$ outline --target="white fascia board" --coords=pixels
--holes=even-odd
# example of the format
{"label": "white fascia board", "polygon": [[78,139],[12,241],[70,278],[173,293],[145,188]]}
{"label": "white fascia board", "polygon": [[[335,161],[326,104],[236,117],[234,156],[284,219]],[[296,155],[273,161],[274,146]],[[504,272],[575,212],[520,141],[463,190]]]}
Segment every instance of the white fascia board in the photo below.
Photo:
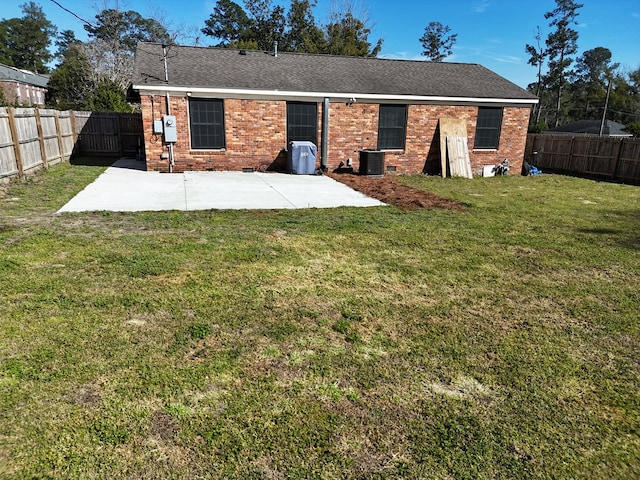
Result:
{"label": "white fascia board", "polygon": [[322,92],[312,92],[244,89],[221,89],[196,87],[153,86],[144,84],[142,85],[133,85],[133,89],[143,93],[163,95],[167,93],[183,96],[226,98],[294,100],[321,101],[325,98],[339,102],[348,102],[354,99],[358,102],[367,103],[395,103],[461,105],[471,105],[530,106],[538,103],[538,99],[481,98],[407,95],[373,94]]}

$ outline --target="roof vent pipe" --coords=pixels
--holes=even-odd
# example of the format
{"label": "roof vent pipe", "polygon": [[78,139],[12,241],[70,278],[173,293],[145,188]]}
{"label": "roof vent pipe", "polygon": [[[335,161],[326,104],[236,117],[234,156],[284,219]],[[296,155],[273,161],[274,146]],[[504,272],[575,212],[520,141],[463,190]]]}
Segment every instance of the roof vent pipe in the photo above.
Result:
{"label": "roof vent pipe", "polygon": [[274,43],[274,57],[277,57],[278,55],[278,43],[276,40]]}

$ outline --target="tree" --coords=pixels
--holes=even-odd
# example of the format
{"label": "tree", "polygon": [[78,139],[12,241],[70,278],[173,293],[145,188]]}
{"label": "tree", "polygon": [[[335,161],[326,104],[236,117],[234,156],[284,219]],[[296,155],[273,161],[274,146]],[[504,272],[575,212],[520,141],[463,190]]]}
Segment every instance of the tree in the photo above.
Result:
{"label": "tree", "polygon": [[600,108],[604,104],[605,96],[608,86],[613,80],[614,74],[619,65],[611,63],[612,51],[603,47],[597,47],[586,51],[577,59],[575,71],[571,74],[572,82],[570,88],[573,106],[577,108],[573,118],[597,118],[601,112]]}
{"label": "tree", "polygon": [[316,4],[316,0],[291,0],[289,12],[285,15],[285,9],[279,5],[273,6],[272,0],[245,0],[246,11],[239,5],[230,0],[217,0],[213,11],[201,32],[219,40],[218,46],[224,47],[258,49],[271,51],[277,41],[281,50],[308,53],[328,53],[337,55],[376,56],[381,49],[382,42],[381,38],[373,48],[367,37],[371,31],[367,25],[366,18],[360,19],[354,12],[354,7],[350,0],[346,0],[340,11],[331,13],[329,22],[324,30],[316,24],[312,11]]}
{"label": "tree", "polygon": [[118,84],[109,80],[101,80],[87,100],[87,107],[90,111],[97,112],[115,112],[130,113],[134,110],[126,101],[126,95]]}
{"label": "tree", "polygon": [[133,56],[138,42],[148,42],[169,43],[171,39],[165,27],[155,20],[142,17],[138,12],[130,10],[125,12],[115,9],[105,9],[96,15],[95,25],[84,25],[84,29],[88,32],[90,38],[102,40],[113,51],[122,51]]}
{"label": "tree", "polygon": [[355,56],[376,57],[382,48],[383,39],[379,39],[373,48],[368,39],[371,30],[368,26],[367,18],[365,13],[362,14],[362,19],[356,16],[355,8],[352,2],[348,2],[342,6],[340,11],[332,12],[329,23],[326,27],[326,35],[327,43],[326,50],[322,53],[329,53],[335,55],[344,55]]}
{"label": "tree", "polygon": [[201,31],[203,34],[220,40],[219,47],[234,47],[244,42],[251,41],[251,27],[252,23],[248,16],[242,7],[230,0],[218,0],[210,17],[205,22],[205,26]]}
{"label": "tree", "polygon": [[316,6],[316,0],[291,0],[289,12],[287,16],[288,30],[285,36],[285,42],[283,49],[294,52],[319,53],[326,49],[326,40],[323,31],[317,26],[311,9]]}
{"label": "tree", "polygon": [[613,77],[608,114],[608,118],[626,125],[626,131],[638,136],[638,131],[637,129],[640,124],[640,67],[633,71],[628,71],[624,72],[617,69]]}
{"label": "tree", "polygon": [[280,6],[273,6],[271,0],[263,0],[245,1],[247,12],[239,5],[230,0],[218,0],[209,19],[205,21],[205,27],[201,30],[203,34],[222,40],[217,46],[223,47],[273,50],[275,42],[283,43],[287,22],[284,8]]}
{"label": "tree", "polygon": [[92,66],[86,55],[84,45],[76,40],[65,45],[61,62],[51,75],[48,85],[47,98],[47,103],[61,109],[70,109],[81,110],[88,109],[87,101],[96,87],[96,80],[92,70]]}
{"label": "tree", "polygon": [[266,50],[270,50],[274,48],[275,42],[281,42],[284,37],[284,33],[287,25],[284,8],[280,6],[272,6],[271,0],[247,0],[245,4],[251,16],[251,39],[257,43],[259,49]]}
{"label": "tree", "polygon": [[546,79],[549,88],[555,92],[555,126],[560,125],[563,89],[567,83],[568,69],[572,62],[571,55],[576,54],[578,34],[570,25],[577,24],[576,19],[579,14],[577,10],[584,4],[578,4],[571,0],[556,0],[556,8],[544,15],[547,20],[551,19],[549,26],[556,29],[545,39],[549,58],[549,70]]}
{"label": "tree", "polygon": [[97,85],[106,80],[119,86],[124,94],[130,82],[132,72],[135,49],[138,43],[142,41],[147,42],[170,43],[171,39],[165,27],[155,20],[143,18],[139,13],[131,10],[125,12],[115,9],[105,9],[96,15],[95,25],[85,25],[84,27],[90,38],[83,46],[84,54],[92,66],[92,84]]}
{"label": "tree", "polygon": [[540,99],[543,79],[542,72],[543,67],[549,51],[541,46],[541,35],[540,28],[538,25],[536,36],[535,34],[536,45],[525,44],[525,50],[530,56],[528,63],[533,66],[538,68],[537,77],[537,81],[534,93],[541,101],[532,109],[531,119],[530,123],[538,125],[536,128],[542,128],[540,125],[540,116],[542,104],[541,99]]}
{"label": "tree", "polygon": [[60,32],[55,43],[57,48],[56,52],[55,57],[62,60],[66,55],[71,47],[79,45],[81,43],[75,36],[74,31],[70,30],[65,30]]}
{"label": "tree", "polygon": [[48,49],[56,32],[55,26],[47,19],[40,6],[31,1],[21,5],[23,17],[3,20],[0,24],[0,61],[18,68],[31,70],[37,73],[48,73],[49,69],[47,65],[51,60],[52,56]]}
{"label": "tree", "polygon": [[13,66],[12,53],[9,46],[9,35],[11,24],[19,21],[19,19],[5,19],[0,22],[0,63]]}
{"label": "tree", "polygon": [[457,38],[457,34],[453,34],[449,35],[450,27],[438,22],[430,22],[426,28],[423,36],[419,39],[422,45],[423,49],[422,55],[428,57],[429,61],[440,62],[452,54],[452,49],[456,42]]}

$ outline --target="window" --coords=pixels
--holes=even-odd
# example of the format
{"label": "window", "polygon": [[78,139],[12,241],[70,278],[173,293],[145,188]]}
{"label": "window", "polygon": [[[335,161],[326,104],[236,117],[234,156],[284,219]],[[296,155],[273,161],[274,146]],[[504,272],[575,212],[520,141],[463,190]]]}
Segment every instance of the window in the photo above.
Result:
{"label": "window", "polygon": [[479,149],[498,149],[499,145],[503,108],[487,107],[479,107],[476,128],[476,132],[474,148]]}
{"label": "window", "polygon": [[379,110],[378,137],[378,150],[389,149],[405,149],[407,109],[407,105],[380,105]]}
{"label": "window", "polygon": [[224,115],[223,101],[219,99],[195,99],[191,98],[189,101],[189,110],[191,141],[191,148],[196,149],[221,149],[225,148]]}
{"label": "window", "polygon": [[292,141],[310,141],[317,145],[317,103],[287,102],[287,145]]}

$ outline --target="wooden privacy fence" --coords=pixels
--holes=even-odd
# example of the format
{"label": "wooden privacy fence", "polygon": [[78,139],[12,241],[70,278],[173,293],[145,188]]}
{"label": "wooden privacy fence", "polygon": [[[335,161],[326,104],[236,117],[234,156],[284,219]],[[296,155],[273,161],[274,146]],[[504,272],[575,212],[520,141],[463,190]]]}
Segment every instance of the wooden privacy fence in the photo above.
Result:
{"label": "wooden privacy fence", "polygon": [[140,114],[95,113],[26,108],[9,108],[0,108],[0,180],[17,176],[21,177],[32,171],[69,160],[72,154],[87,155],[126,156],[135,155],[143,152],[142,135],[142,120]]}
{"label": "wooden privacy fence", "polygon": [[20,176],[34,169],[51,165],[68,160],[72,152],[74,143],[72,125],[72,117],[70,112],[60,112],[53,110],[47,110],[28,108],[0,108],[0,178]]}
{"label": "wooden privacy fence", "polygon": [[640,184],[640,139],[634,138],[619,138],[592,136],[551,135],[547,134],[530,134],[527,138],[527,142],[525,152],[526,160],[542,170],[606,179],[630,183]]}
{"label": "wooden privacy fence", "polygon": [[141,114],[105,113],[81,112],[74,112],[75,126],[79,136],[77,147],[77,152],[82,155],[115,156],[125,156],[134,155],[143,147],[142,133],[143,131]]}

